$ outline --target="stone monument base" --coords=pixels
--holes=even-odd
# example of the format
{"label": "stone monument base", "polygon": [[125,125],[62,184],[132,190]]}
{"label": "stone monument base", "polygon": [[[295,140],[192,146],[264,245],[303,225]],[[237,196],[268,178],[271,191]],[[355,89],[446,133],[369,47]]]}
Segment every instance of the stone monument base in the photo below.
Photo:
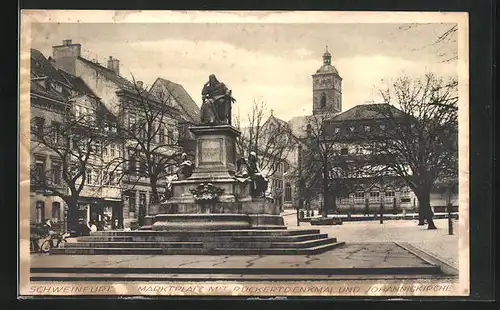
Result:
{"label": "stone monument base", "polygon": [[155,216],[155,221],[152,227],[153,231],[175,231],[212,230],[228,230],[251,229],[286,229],[282,216],[278,215],[256,214],[219,214],[160,214]]}

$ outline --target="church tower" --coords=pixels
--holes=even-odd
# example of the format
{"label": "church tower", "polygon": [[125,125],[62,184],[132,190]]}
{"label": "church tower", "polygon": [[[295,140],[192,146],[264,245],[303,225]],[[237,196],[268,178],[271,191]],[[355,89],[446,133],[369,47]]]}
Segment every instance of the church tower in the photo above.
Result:
{"label": "church tower", "polygon": [[337,69],[331,65],[331,55],[328,51],[328,45],[323,56],[323,65],[312,75],[313,81],[313,114],[315,115],[328,112],[331,113],[340,113],[342,110],[342,96],[341,85],[342,79],[339,74]]}

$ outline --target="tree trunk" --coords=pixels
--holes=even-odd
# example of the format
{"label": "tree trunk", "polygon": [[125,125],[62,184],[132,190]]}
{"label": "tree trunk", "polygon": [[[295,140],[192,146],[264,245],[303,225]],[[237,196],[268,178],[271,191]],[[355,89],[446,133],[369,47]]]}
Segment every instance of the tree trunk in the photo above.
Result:
{"label": "tree trunk", "polygon": [[426,221],[427,219],[428,229],[437,229],[433,221],[433,213],[430,204],[430,191],[424,191],[417,196],[419,203],[419,226],[420,224],[420,216],[422,216]]}
{"label": "tree trunk", "polygon": [[68,206],[67,221],[67,226],[68,230],[70,230],[74,228],[78,225],[78,196],[73,195],[63,200],[65,200],[65,201]]}
{"label": "tree trunk", "polygon": [[150,178],[151,195],[150,198],[150,204],[155,204],[160,202],[158,190],[157,180],[154,176],[153,178]]}
{"label": "tree trunk", "polygon": [[328,186],[329,186],[328,181],[328,163],[325,159],[323,166],[323,214],[326,218],[328,214],[329,203]]}

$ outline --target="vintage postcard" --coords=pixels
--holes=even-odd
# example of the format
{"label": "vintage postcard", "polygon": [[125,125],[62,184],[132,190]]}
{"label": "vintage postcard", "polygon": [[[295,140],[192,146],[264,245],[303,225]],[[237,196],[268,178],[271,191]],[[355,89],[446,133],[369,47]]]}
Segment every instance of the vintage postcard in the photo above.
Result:
{"label": "vintage postcard", "polygon": [[20,121],[19,296],[244,296],[254,298],[281,298],[303,296],[385,296],[393,298],[469,295],[469,242],[468,13],[395,12],[91,11],[24,10],[21,14],[20,63]]}

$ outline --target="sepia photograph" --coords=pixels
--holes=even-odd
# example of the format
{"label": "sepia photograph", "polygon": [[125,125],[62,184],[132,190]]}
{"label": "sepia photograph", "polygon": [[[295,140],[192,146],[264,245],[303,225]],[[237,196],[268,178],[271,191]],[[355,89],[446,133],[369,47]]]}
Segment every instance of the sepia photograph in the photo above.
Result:
{"label": "sepia photograph", "polygon": [[382,296],[411,298],[417,296],[469,296],[469,114],[468,13],[371,12],[161,11],[91,11],[23,10],[21,14],[20,65],[20,130],[19,287],[21,296]]}

